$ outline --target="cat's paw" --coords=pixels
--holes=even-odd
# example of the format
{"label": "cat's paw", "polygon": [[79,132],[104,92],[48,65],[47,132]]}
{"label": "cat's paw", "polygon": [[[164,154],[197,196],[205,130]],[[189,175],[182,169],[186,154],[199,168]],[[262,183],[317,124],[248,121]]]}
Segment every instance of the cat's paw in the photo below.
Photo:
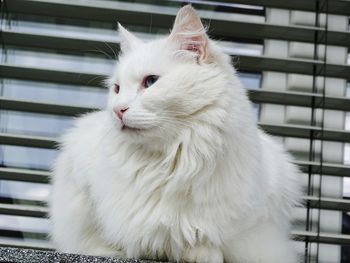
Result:
{"label": "cat's paw", "polygon": [[183,256],[184,261],[190,263],[223,263],[223,260],[224,261],[222,252],[218,249],[217,248],[213,248],[202,246],[198,246],[200,247],[189,248],[186,250]]}

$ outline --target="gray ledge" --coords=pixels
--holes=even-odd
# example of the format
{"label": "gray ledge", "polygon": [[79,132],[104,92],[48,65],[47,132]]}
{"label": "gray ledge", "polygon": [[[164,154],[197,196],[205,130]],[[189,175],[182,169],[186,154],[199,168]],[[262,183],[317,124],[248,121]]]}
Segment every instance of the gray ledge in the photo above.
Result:
{"label": "gray ledge", "polygon": [[89,256],[74,254],[68,254],[51,251],[38,250],[28,249],[12,248],[0,247],[0,262],[23,263],[60,263],[82,262],[87,263],[150,263],[157,263],[154,261],[142,260],[124,259],[105,257],[101,257]]}

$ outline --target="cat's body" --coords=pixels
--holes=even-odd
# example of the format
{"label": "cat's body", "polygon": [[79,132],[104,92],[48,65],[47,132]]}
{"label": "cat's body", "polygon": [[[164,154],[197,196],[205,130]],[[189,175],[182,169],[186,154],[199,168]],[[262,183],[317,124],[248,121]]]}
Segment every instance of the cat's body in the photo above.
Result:
{"label": "cat's body", "polygon": [[[179,13],[170,39],[163,39],[144,44],[125,31],[123,53],[116,72],[110,83],[118,83],[116,94],[111,88],[108,106],[106,110],[86,115],[76,122],[76,127],[64,136],[61,153],[55,167],[50,211],[53,224],[52,236],[59,249],[63,251],[98,255],[119,255],[137,258],[165,259],[194,262],[275,263],[297,261],[289,239],[289,221],[291,209],[298,201],[297,169],[290,163],[290,159],[281,146],[257,128],[249,101],[230,64],[229,58],[208,39],[197,41],[206,34],[196,30],[197,35],[175,34],[189,23],[199,24],[192,8],[186,6]],[[137,86],[140,81],[138,75],[142,76],[155,73],[159,77],[151,79],[151,86],[141,90]],[[192,46],[179,44],[190,36]],[[128,104],[121,112],[114,107]],[[174,36],[187,38],[174,41]],[[130,89],[123,94],[123,86]]]}

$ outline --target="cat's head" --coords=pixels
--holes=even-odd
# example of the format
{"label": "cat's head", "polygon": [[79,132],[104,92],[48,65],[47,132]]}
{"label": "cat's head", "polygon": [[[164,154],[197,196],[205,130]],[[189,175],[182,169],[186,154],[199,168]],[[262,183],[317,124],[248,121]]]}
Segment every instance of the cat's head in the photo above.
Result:
{"label": "cat's head", "polygon": [[[233,73],[228,56],[221,52],[209,38],[204,27],[194,9],[189,5],[180,9],[176,17],[173,27],[169,36],[147,42],[143,42],[119,24],[119,31],[121,38],[121,53],[114,73],[109,82],[110,89],[108,104],[108,109],[124,136],[130,136],[135,139],[149,138],[168,139],[179,135],[185,129],[191,129],[197,120],[212,122],[217,116],[209,113],[211,108],[215,107],[225,91],[227,78],[224,77]],[[208,115],[202,114],[208,111]]]}

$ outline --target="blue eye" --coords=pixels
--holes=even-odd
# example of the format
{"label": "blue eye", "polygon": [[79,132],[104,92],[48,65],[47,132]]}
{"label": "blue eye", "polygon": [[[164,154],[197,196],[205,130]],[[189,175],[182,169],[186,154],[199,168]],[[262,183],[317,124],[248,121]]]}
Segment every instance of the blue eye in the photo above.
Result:
{"label": "blue eye", "polygon": [[147,88],[153,85],[159,78],[159,76],[155,75],[150,75],[146,76],[143,80],[142,85],[144,88]]}

